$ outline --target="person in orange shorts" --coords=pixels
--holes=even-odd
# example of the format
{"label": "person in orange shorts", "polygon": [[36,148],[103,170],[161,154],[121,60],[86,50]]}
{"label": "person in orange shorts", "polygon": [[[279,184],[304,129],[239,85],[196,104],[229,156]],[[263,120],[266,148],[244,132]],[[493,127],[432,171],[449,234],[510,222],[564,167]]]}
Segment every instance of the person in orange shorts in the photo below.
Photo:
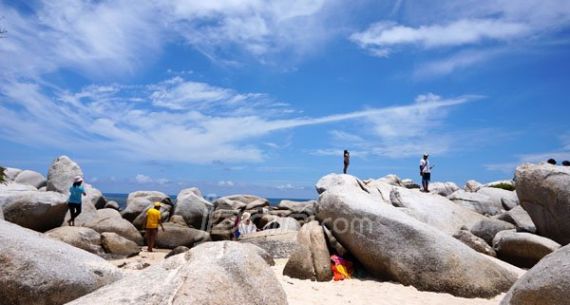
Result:
{"label": "person in orange shorts", "polygon": [[154,247],[158,231],[158,227],[160,226],[163,232],[165,231],[161,221],[161,216],[160,209],[161,205],[159,201],[154,203],[154,208],[151,208],[146,212],[145,225],[146,234],[145,234],[147,241],[147,248],[148,252],[153,252],[152,250]]}

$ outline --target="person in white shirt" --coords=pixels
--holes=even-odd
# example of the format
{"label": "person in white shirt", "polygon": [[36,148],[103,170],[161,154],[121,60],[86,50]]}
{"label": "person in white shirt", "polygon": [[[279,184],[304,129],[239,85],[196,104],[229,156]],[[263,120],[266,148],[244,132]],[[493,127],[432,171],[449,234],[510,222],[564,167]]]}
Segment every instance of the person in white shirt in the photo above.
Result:
{"label": "person in white shirt", "polygon": [[419,164],[420,171],[420,175],[422,178],[422,182],[423,192],[429,192],[429,184],[431,177],[431,172],[432,166],[430,166],[428,159],[430,154],[426,153],[425,153],[420,161],[420,166]]}
{"label": "person in white shirt", "polygon": [[256,226],[251,220],[251,214],[247,212],[244,212],[242,216],[240,222],[238,226],[239,235],[240,237],[257,231],[257,227]]}

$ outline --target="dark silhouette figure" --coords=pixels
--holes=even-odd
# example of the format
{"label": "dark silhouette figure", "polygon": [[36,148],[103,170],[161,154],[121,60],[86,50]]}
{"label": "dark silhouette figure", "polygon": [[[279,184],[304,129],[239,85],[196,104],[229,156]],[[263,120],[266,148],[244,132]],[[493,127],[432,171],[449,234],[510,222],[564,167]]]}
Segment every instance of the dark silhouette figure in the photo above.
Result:
{"label": "dark silhouette figure", "polygon": [[346,174],[347,174],[348,167],[350,163],[350,154],[348,150],[344,150],[344,154],[343,158],[344,160],[344,164],[343,173]]}
{"label": "dark silhouette figure", "polygon": [[557,164],[556,160],[551,158],[552,159],[548,159],[547,162],[548,164],[555,165]]}

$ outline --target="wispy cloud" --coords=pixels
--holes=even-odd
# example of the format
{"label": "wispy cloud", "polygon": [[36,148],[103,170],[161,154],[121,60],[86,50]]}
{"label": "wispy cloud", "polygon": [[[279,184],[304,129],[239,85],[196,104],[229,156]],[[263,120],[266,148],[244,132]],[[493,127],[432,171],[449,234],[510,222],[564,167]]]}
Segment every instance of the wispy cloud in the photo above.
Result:
{"label": "wispy cloud", "polygon": [[465,69],[479,63],[486,62],[493,58],[505,53],[506,51],[502,49],[491,49],[489,50],[470,50],[457,53],[447,58],[426,62],[419,66],[414,72],[414,77],[417,79],[424,79],[436,76],[441,76],[453,73],[459,70]]}

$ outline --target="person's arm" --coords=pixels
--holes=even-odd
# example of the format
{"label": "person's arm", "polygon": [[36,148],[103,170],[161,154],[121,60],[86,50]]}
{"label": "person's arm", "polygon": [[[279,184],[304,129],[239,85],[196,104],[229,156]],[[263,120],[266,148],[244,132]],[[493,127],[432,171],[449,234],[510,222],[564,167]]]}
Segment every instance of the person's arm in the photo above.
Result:
{"label": "person's arm", "polygon": [[161,217],[159,217],[158,221],[161,228],[163,232],[165,231],[164,227],[162,223]]}
{"label": "person's arm", "polygon": [[81,190],[83,195],[86,196],[87,195],[83,186],[81,186]]}

